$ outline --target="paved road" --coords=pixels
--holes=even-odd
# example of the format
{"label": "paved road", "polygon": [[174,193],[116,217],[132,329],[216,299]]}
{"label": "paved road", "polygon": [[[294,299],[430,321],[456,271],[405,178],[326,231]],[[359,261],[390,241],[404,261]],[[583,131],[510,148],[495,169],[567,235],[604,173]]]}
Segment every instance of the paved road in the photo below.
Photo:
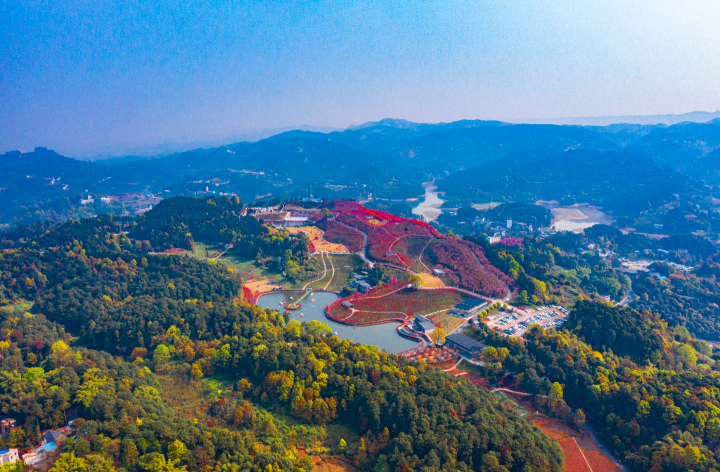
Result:
{"label": "paved road", "polygon": [[628,291],[625,295],[625,297],[615,306],[625,306],[631,302],[634,294],[632,290],[628,290]]}

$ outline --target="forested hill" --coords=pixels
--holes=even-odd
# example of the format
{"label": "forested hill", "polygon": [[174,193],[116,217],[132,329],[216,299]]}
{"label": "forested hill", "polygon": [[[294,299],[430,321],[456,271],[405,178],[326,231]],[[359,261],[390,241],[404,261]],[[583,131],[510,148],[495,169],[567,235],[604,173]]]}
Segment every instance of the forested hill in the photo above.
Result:
{"label": "forested hill", "polygon": [[140,216],[130,227],[129,235],[134,239],[149,240],[156,252],[171,248],[193,249],[193,240],[215,243],[228,243],[242,237],[260,237],[268,232],[257,220],[250,216],[241,216],[244,206],[237,196],[230,199],[209,197],[199,199],[187,197],[178,197],[164,200],[151,210]]}
{"label": "forested hill", "polygon": [[[468,121],[432,125],[385,120],[345,131],[328,133],[290,131],[253,143],[237,143],[210,149],[200,149],[152,159],[124,160],[118,165],[73,160],[39,147],[32,153],[9,152],[0,157],[0,224],[15,221],[38,221],[70,213],[65,207],[75,204],[86,191],[94,195],[114,195],[122,193],[161,192],[166,196],[211,192],[235,194],[248,203],[263,195],[283,199],[306,195],[310,184],[315,195],[329,199],[369,197],[396,200],[414,198],[423,193],[420,183],[433,179],[440,180],[453,172],[472,169],[498,159],[500,163],[520,154],[539,161],[532,163],[531,169],[542,172],[544,161],[567,150],[629,151],[698,180],[717,186],[716,172],[705,156],[720,147],[720,122],[698,123],[681,123],[671,126],[612,125],[603,127],[540,125],[514,125],[500,122]],[[621,176],[628,171],[623,162],[607,161],[610,170]],[[576,190],[561,180],[554,187],[571,194]],[[511,195],[514,199],[523,196],[517,191]],[[456,180],[447,180],[446,189]]]}
{"label": "forested hill", "polygon": [[482,201],[510,201],[533,202],[540,200],[556,200],[564,204],[588,203],[600,206],[609,211],[636,212],[658,207],[672,201],[673,194],[685,192],[694,185],[689,179],[668,168],[664,167],[641,155],[627,152],[603,152],[587,150],[575,150],[559,152],[548,149],[529,152],[520,152],[485,165],[455,173],[442,180],[439,187],[451,201],[458,203]]}
{"label": "forested hill", "polygon": [[[242,301],[239,274],[189,257],[147,254],[146,243],[135,244],[118,230],[120,223],[106,217],[56,225],[39,225],[2,234],[0,258],[0,369],[0,407],[4,414],[17,419],[19,428],[0,440],[0,447],[27,447],[37,444],[40,430],[64,425],[74,411],[81,417],[74,423],[83,433],[65,443],[55,470],[150,471],[312,471],[311,461],[296,449],[328,447],[347,456],[359,470],[563,471],[560,446],[487,392],[463,378],[333,336],[327,327],[315,322],[301,324]],[[150,216],[165,225],[175,218],[190,229],[197,223],[182,218],[183,200]],[[334,431],[332,444],[325,440],[328,431]],[[209,226],[222,235],[225,226]]]}

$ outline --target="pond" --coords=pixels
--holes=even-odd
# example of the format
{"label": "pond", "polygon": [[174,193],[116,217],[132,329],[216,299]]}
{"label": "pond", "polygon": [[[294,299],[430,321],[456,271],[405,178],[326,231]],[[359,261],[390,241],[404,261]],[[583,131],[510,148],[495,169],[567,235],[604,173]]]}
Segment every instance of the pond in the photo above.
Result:
{"label": "pond", "polygon": [[[301,322],[315,320],[325,323],[342,339],[347,339],[359,343],[374,345],[391,353],[398,353],[416,346],[416,343],[398,335],[396,329],[399,323],[387,323],[379,325],[360,327],[349,326],[329,320],[324,313],[324,308],[338,298],[336,294],[325,292],[315,292],[314,296],[308,296],[301,302],[302,308],[291,312],[291,318]],[[297,299],[302,296],[302,292],[277,292],[261,296],[257,302],[258,306],[282,312],[283,308],[280,302],[289,300],[291,296]],[[310,300],[315,299],[315,304]]]}

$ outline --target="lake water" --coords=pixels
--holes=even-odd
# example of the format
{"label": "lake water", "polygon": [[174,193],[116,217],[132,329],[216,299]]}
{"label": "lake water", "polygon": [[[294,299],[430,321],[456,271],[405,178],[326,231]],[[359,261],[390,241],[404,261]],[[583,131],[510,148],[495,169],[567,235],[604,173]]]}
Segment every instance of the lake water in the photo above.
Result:
{"label": "lake water", "polygon": [[422,215],[425,219],[425,221],[430,222],[434,221],[443,212],[440,208],[444,201],[439,196],[439,192],[435,191],[437,187],[433,185],[425,185],[425,194],[421,197],[423,200],[417,207],[413,208],[412,213],[419,216]]}
{"label": "lake water", "polygon": [[[325,292],[315,292],[315,296],[308,296],[301,302],[302,308],[291,312],[291,318],[301,322],[315,320],[325,323],[342,339],[347,339],[359,343],[374,345],[391,353],[398,353],[417,346],[417,343],[399,336],[396,330],[398,323],[387,323],[379,325],[359,327],[350,326],[338,323],[328,319],[324,313],[325,307],[339,298],[336,294]],[[289,297],[299,298],[303,293],[276,292],[261,296],[257,302],[259,306],[282,312],[284,307],[278,304],[282,301],[289,301]],[[316,303],[311,303],[313,298]],[[300,314],[305,315],[300,318]]]}
{"label": "lake water", "polygon": [[[559,231],[572,231],[577,232],[598,224],[610,224],[614,221],[609,215],[596,208],[586,205],[580,205],[571,207],[557,207],[552,210],[557,220],[552,224],[552,228]],[[564,216],[563,211],[569,211],[574,212]],[[573,213],[577,213],[580,218],[572,218]]]}
{"label": "lake water", "polygon": [[573,231],[581,229],[585,229],[599,223],[597,222],[593,222],[586,219],[582,219],[580,220],[565,220],[559,221],[553,224],[552,228],[558,231]]}

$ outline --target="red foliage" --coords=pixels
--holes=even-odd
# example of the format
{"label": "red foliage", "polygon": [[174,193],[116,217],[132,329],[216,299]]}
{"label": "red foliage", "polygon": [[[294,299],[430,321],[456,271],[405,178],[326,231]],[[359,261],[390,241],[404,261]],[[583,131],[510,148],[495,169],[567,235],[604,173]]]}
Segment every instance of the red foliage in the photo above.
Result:
{"label": "red foliage", "polygon": [[345,245],[351,253],[361,251],[363,246],[364,236],[360,231],[349,228],[333,220],[325,220],[318,224],[318,227],[324,231],[324,239],[331,242]]}
{"label": "red foliage", "polygon": [[521,246],[524,240],[523,238],[517,237],[508,237],[510,238],[505,238],[494,244],[496,244],[508,247],[517,246]]}
{"label": "red foliage", "polygon": [[[354,325],[369,323],[392,319],[399,319],[412,317],[413,313],[421,311],[428,313],[451,307],[467,297],[450,288],[427,290],[407,289],[405,282],[392,285],[384,286],[366,294],[357,294],[337,300],[326,308],[326,314],[328,318]],[[354,309],[350,318],[351,310],[342,307],[342,301],[348,301],[352,303]]]}
{"label": "red foliage", "polygon": [[513,283],[512,279],[490,264],[481,247],[473,243],[455,238],[443,238],[442,243],[434,246],[432,252],[438,263],[443,266],[448,275],[463,288],[490,296],[498,297],[505,296],[509,290],[509,286]]}
{"label": "red foliage", "polygon": [[[349,208],[338,215],[337,219],[348,225],[359,229],[368,235],[368,247],[369,255],[375,259],[408,267],[412,264],[411,259],[401,252],[394,249],[395,244],[402,238],[429,238],[433,235],[440,235],[435,230],[424,222],[398,217],[381,211],[373,210],[357,205],[357,208]],[[378,220],[381,225],[374,225],[367,222],[371,218]]]}

